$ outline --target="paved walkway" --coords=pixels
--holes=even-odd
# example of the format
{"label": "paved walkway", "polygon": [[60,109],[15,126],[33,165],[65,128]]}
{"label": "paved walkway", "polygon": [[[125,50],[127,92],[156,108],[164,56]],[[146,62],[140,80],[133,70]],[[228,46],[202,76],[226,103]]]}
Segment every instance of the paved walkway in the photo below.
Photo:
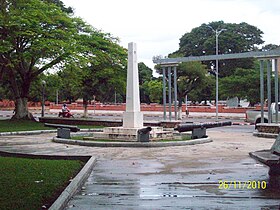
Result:
{"label": "paved walkway", "polygon": [[[267,175],[268,169],[257,163],[249,157],[248,153],[257,150],[270,148],[274,140],[254,137],[249,133],[236,131],[224,132],[223,128],[208,130],[208,135],[213,139],[212,143],[200,145],[160,148],[106,148],[84,147],[52,143],[50,139],[55,134],[45,134],[34,136],[10,136],[0,137],[0,150],[4,151],[37,154],[74,155],[92,155],[98,158],[97,164],[81,192],[77,194],[69,204],[67,209],[196,209],[279,209],[280,190],[271,182],[276,181]],[[267,184],[267,189],[249,189],[249,180]],[[219,184],[219,180],[232,182],[231,188],[225,189]]]}

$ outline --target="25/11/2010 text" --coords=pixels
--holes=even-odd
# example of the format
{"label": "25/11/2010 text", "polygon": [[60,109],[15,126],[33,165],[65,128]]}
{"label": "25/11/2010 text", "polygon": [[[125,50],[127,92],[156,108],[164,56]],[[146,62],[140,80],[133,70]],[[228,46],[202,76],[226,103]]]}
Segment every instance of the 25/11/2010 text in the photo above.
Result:
{"label": "25/11/2010 text", "polygon": [[219,189],[249,189],[247,190],[256,189],[266,189],[267,187],[267,182],[265,181],[251,181],[253,180],[245,181],[226,181],[220,180],[219,183]]}

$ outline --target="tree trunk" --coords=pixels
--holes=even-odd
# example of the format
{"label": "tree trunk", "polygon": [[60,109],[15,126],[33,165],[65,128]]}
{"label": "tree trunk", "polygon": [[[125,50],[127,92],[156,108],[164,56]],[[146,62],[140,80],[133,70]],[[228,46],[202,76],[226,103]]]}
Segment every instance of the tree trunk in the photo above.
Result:
{"label": "tree trunk", "polygon": [[15,108],[14,113],[15,113],[12,118],[12,120],[24,119],[29,120],[35,120],[32,114],[28,111],[28,107],[27,103],[28,99],[26,98],[19,98],[15,100]]}
{"label": "tree trunk", "polygon": [[182,120],[182,99],[180,96],[179,100],[178,109],[178,120]]}
{"label": "tree trunk", "polygon": [[86,118],[88,117],[88,101],[87,100],[83,100],[83,104],[84,110],[83,117]]}

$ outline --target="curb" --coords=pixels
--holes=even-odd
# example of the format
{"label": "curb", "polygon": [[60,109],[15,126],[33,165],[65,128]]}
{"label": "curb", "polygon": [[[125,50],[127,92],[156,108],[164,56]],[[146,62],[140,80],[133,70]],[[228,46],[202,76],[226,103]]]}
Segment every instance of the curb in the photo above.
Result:
{"label": "curb", "polygon": [[32,131],[22,131],[8,132],[4,132],[0,133],[0,136],[18,135],[35,135],[47,133],[54,133],[57,131],[55,130],[36,130]]}
{"label": "curb", "polygon": [[254,125],[252,123],[240,122],[233,122],[232,125]]}
{"label": "curb", "polygon": [[197,139],[184,141],[168,142],[118,142],[95,142],[91,141],[73,140],[65,139],[54,137],[52,142],[58,143],[76,145],[82,146],[99,147],[128,147],[143,148],[162,147],[178,146],[182,146],[200,144],[209,143],[213,141],[209,138],[209,137],[201,139]]}
{"label": "curb", "polygon": [[49,210],[61,210],[65,208],[67,204],[74,195],[82,186],[89,176],[96,162],[96,158],[95,157],[91,157],[84,167],[82,169],[78,174],[71,182],[62,193],[54,203],[50,206]]}
{"label": "curb", "polygon": [[273,139],[277,138],[278,134],[270,133],[257,132],[253,132],[253,136],[267,138],[275,138]]}
{"label": "curb", "polygon": [[[35,135],[49,133],[55,133],[57,132],[56,128],[55,130],[40,130],[28,131],[24,131],[8,132],[4,132],[0,133],[0,136],[18,135]],[[97,128],[89,128],[87,129],[80,129],[80,132],[98,132],[101,130]]]}

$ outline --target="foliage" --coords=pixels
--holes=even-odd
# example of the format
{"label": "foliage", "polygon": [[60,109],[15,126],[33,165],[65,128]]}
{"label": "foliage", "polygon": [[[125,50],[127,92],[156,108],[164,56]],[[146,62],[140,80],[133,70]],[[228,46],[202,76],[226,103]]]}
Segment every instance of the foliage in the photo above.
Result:
{"label": "foliage", "polygon": [[31,118],[26,105],[31,84],[41,73],[59,63],[69,56],[74,49],[75,37],[78,33],[75,21],[62,12],[60,8],[53,4],[38,0],[4,0],[0,2],[0,78],[0,80],[8,82],[16,104],[16,112],[14,118]]}
{"label": "foliage", "polygon": [[71,102],[74,101],[79,98],[79,96],[81,92],[81,86],[82,74],[82,70],[76,65],[71,62],[71,63],[66,64],[63,70],[59,71],[57,74],[58,77],[61,82],[60,85],[60,98],[62,101],[66,100]]}
{"label": "foliage", "polygon": [[155,79],[151,80],[145,81],[142,87],[145,91],[145,92],[149,97],[149,101],[153,103],[160,103],[162,100],[162,80],[160,79]]}
{"label": "foliage", "polygon": [[201,89],[205,87],[205,83],[207,71],[206,70],[206,66],[202,64],[199,62],[190,62],[186,63],[182,63],[180,65],[179,63],[177,75],[178,79],[177,85],[178,83],[178,94],[179,106],[183,105],[182,104],[182,101],[187,94],[196,89]]}
{"label": "foliage", "polygon": [[42,92],[43,86],[42,81],[44,81],[46,82],[45,89],[45,100],[54,102],[55,100],[56,102],[56,97],[57,91],[61,89],[62,80],[61,79],[57,74],[45,73],[47,74],[42,74],[37,77],[32,83],[31,87],[30,88],[28,100],[35,102],[41,102],[42,100]]}
{"label": "foliage", "polygon": [[69,7],[65,7],[64,3],[62,1],[58,0],[42,0],[48,3],[52,3],[58,6],[62,11],[67,13],[69,14],[73,14],[74,12],[73,13],[73,8]]}
{"label": "foliage", "polygon": [[220,82],[220,92],[221,98],[227,99],[225,98],[230,97],[246,98],[252,105],[253,105],[260,101],[260,77],[259,70],[255,69],[244,69],[238,68],[233,75],[221,79]]}
{"label": "foliage", "polygon": [[140,62],[139,64],[138,62],[139,78],[139,85],[145,84],[143,83],[149,81],[153,78],[153,74],[152,69],[147,66],[142,62]]}
{"label": "foliage", "polygon": [[271,50],[280,49],[280,45],[272,44],[268,44],[262,47],[262,51],[266,51]]}
{"label": "foliage", "polygon": [[67,99],[70,101],[75,100],[80,97],[86,103],[91,100],[96,96],[96,99],[103,102],[112,100],[115,91],[121,94],[125,93],[126,70],[127,54],[125,49],[118,45],[114,38],[109,36],[109,34],[97,33],[92,30],[88,30],[89,35],[82,37],[81,44],[85,51],[82,62],[76,63],[70,63],[61,71],[58,74],[62,81],[62,97]]}
{"label": "foliage", "polygon": [[139,64],[138,62],[139,77],[140,95],[140,101],[143,103],[149,103],[151,102],[151,98],[149,88],[147,85],[153,78],[153,74],[152,69],[147,66],[142,62],[140,62]]}
{"label": "foliage", "polygon": [[[99,70],[116,71],[121,74],[118,70],[123,69],[125,60],[122,58],[126,51],[117,44],[118,40],[110,35],[96,30],[78,18],[74,18],[69,16],[72,12],[71,8],[66,8],[60,0],[4,0],[0,2],[0,79],[1,83],[7,83],[7,87],[9,87],[16,105],[14,118],[19,119],[32,117],[27,108],[27,102],[30,97],[30,86],[35,82],[34,87],[40,87],[39,75],[49,69],[54,68],[62,67],[68,64],[66,68],[83,69],[84,73],[79,76],[89,75],[85,73],[86,69],[90,72],[95,70],[97,66]],[[64,87],[68,90],[72,88],[71,83],[77,79],[79,82],[79,78],[73,78],[68,82],[69,86]],[[106,79],[100,86],[119,82]],[[84,89],[83,96],[87,96],[88,89]],[[77,88],[76,91],[81,91]],[[82,82],[87,83],[87,81]]]}
{"label": "foliage", "polygon": [[[220,33],[218,40],[219,44],[218,48],[219,50],[219,54],[238,53],[251,51],[256,50],[259,45],[263,43],[262,36],[263,32],[256,27],[243,22],[239,24],[231,23],[224,23],[222,20],[217,22],[212,22],[208,24],[203,24],[200,26],[195,28],[190,32],[183,35],[180,40],[179,49],[175,54],[180,53],[184,56],[193,56],[212,55],[216,54],[216,41],[215,34],[212,29],[216,30],[227,29]],[[253,59],[238,59],[234,60],[225,60],[219,62],[219,76],[224,77],[233,74],[236,68],[253,68],[254,63]],[[216,66],[214,61],[209,62],[205,62],[210,70],[210,66]]]}
{"label": "foliage", "polygon": [[211,76],[212,75],[208,75],[204,78],[203,83],[204,84],[192,90],[188,95],[188,99],[195,102],[199,102],[204,101],[211,100],[215,98],[215,92],[216,88],[215,84],[215,77]]}
{"label": "foliage", "polygon": [[[181,107],[184,99],[186,95],[192,94],[194,92],[198,93],[197,92],[197,90],[201,90],[205,88],[205,84],[207,72],[206,65],[201,64],[201,62],[183,62],[185,63],[180,63],[177,68],[177,89],[178,93],[179,107]],[[157,73],[158,73],[162,75],[162,72],[159,65],[155,66]],[[178,53],[179,54],[176,53],[168,56],[172,57],[181,57],[182,55]],[[164,80],[168,81],[168,75],[166,72],[166,79]],[[174,72],[172,71],[171,73],[173,78],[173,76]],[[175,85],[171,84],[173,88],[173,86]],[[211,97],[210,95],[207,97]],[[172,82],[173,84],[173,79]]]}
{"label": "foliage", "polygon": [[82,162],[78,161],[60,160],[52,160],[32,159],[22,158],[0,157],[0,168],[1,172],[0,177],[0,183],[1,187],[0,192],[0,209],[12,210],[17,209],[24,209],[28,210],[43,209],[43,205],[49,206],[54,201],[54,197],[65,188],[69,181],[78,171],[82,166]]}

